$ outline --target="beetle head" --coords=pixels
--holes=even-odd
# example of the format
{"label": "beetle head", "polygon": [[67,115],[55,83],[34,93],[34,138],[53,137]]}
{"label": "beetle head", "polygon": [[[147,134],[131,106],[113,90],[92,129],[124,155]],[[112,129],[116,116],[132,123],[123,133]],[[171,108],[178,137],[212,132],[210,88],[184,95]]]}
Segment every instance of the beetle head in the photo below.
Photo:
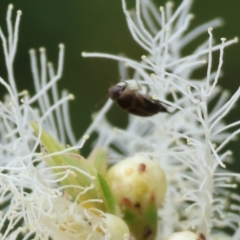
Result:
{"label": "beetle head", "polygon": [[125,90],[127,84],[125,82],[121,82],[119,83],[116,85],[115,85],[108,89],[109,93],[111,99],[114,100],[118,99],[118,98],[122,92],[123,91]]}

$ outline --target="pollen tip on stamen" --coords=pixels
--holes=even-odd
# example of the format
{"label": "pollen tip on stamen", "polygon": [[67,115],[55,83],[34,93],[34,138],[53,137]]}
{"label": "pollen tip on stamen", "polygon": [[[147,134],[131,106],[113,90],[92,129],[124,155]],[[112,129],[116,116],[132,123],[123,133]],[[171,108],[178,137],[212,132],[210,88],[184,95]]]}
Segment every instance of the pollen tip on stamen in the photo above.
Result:
{"label": "pollen tip on stamen", "polygon": [[228,39],[224,38],[219,39],[223,42],[224,42]]}
{"label": "pollen tip on stamen", "polygon": [[232,188],[237,188],[237,184],[232,184]]}
{"label": "pollen tip on stamen", "polygon": [[65,47],[66,46],[62,43],[59,44],[59,49],[62,49],[62,51]]}
{"label": "pollen tip on stamen", "polygon": [[222,168],[226,168],[226,165],[222,163],[221,166]]}
{"label": "pollen tip on stamen", "polygon": [[22,15],[22,11],[20,10],[18,10],[17,12],[17,16],[18,14],[19,16]]}
{"label": "pollen tip on stamen", "polygon": [[27,96],[29,95],[29,91],[27,90],[23,90],[21,93],[22,94],[20,95]]}
{"label": "pollen tip on stamen", "polygon": [[200,105],[201,101],[197,99],[195,100],[195,104]]}
{"label": "pollen tip on stamen", "polygon": [[238,43],[239,42],[239,38],[237,37],[236,37],[233,39],[235,43]]}
{"label": "pollen tip on stamen", "polygon": [[32,48],[32,49],[29,50],[29,54],[32,55],[36,54],[36,50]]}
{"label": "pollen tip on stamen", "polygon": [[53,65],[53,63],[52,62],[48,62],[47,65],[50,69]]}
{"label": "pollen tip on stamen", "polygon": [[189,19],[191,20],[195,18],[195,15],[193,13],[189,13],[191,14],[188,14]]}
{"label": "pollen tip on stamen", "polygon": [[228,183],[229,183],[233,180],[231,179],[230,178],[225,181]]}
{"label": "pollen tip on stamen", "polygon": [[82,52],[81,55],[82,57],[86,57],[86,52]]}
{"label": "pollen tip on stamen", "polygon": [[171,87],[169,90],[171,93],[175,93],[175,89]]}
{"label": "pollen tip on stamen", "polygon": [[72,170],[71,174],[73,178],[76,178],[77,176],[77,174],[73,171]]}
{"label": "pollen tip on stamen", "polygon": [[207,63],[207,60],[201,60],[203,61],[200,63],[205,64]]}
{"label": "pollen tip on stamen", "polygon": [[85,140],[89,139],[89,135],[84,135],[83,138]]}
{"label": "pollen tip on stamen", "polygon": [[164,11],[164,7],[162,6],[159,7],[160,12],[163,12]]}
{"label": "pollen tip on stamen", "polygon": [[23,230],[23,227],[19,227],[16,229],[20,232],[24,231]]}
{"label": "pollen tip on stamen", "polygon": [[11,10],[15,7],[14,6],[13,4],[9,4],[8,7],[9,10]]}
{"label": "pollen tip on stamen", "polygon": [[40,53],[42,53],[46,52],[46,48],[42,47],[40,47],[39,50]]}
{"label": "pollen tip on stamen", "polygon": [[213,30],[212,26],[211,28],[210,26],[208,29],[208,32],[212,32]]}
{"label": "pollen tip on stamen", "polygon": [[129,62],[125,62],[124,65],[125,67],[129,67],[129,65],[130,67]]}
{"label": "pollen tip on stamen", "polygon": [[233,152],[230,150],[228,150],[227,153],[228,156],[232,156]]}
{"label": "pollen tip on stamen", "polygon": [[154,100],[158,100],[157,96],[156,95],[152,95],[151,98]]}
{"label": "pollen tip on stamen", "polygon": [[117,127],[113,127],[113,132],[116,133],[118,132],[118,128]]}
{"label": "pollen tip on stamen", "polygon": [[130,16],[134,17],[136,14],[135,10],[129,10],[128,12]]}
{"label": "pollen tip on stamen", "polygon": [[145,60],[146,58],[145,54],[144,56],[143,54],[141,57],[142,60]]}
{"label": "pollen tip on stamen", "polygon": [[170,1],[165,4],[169,7],[173,7],[174,6],[174,2]]}
{"label": "pollen tip on stamen", "polygon": [[25,102],[24,98],[21,98],[20,101],[22,103],[24,103]]}
{"label": "pollen tip on stamen", "polygon": [[69,169],[67,169],[66,174],[68,175],[72,174],[73,171]]}
{"label": "pollen tip on stamen", "polygon": [[151,76],[150,77],[153,79],[157,78],[155,77],[157,76],[153,73],[149,75]]}
{"label": "pollen tip on stamen", "polygon": [[74,94],[69,94],[68,97],[70,100],[74,100],[75,98]]}

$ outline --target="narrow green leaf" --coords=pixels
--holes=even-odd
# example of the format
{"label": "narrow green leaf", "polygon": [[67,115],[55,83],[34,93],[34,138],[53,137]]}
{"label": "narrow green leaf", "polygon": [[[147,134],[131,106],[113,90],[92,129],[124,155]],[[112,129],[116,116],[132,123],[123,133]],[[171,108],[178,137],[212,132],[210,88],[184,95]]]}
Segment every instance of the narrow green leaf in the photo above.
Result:
{"label": "narrow green leaf", "polygon": [[117,215],[119,214],[119,209],[118,209],[116,201],[112,192],[107,182],[101,173],[98,173],[98,179],[102,190],[104,202],[105,202],[107,210],[107,212],[112,214]]}
{"label": "narrow green leaf", "polygon": [[104,176],[106,172],[107,166],[107,156],[106,151],[105,151],[101,148],[100,147],[96,147],[91,153],[88,157],[87,159],[90,163],[93,166]]}

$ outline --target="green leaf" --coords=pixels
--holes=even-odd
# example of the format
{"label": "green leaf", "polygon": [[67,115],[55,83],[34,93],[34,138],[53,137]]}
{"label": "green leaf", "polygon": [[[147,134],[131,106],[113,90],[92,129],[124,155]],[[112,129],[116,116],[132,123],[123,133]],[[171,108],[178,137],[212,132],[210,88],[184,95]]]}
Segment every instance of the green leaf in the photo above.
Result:
{"label": "green leaf", "polygon": [[[48,165],[54,167],[60,167],[52,169],[56,173],[62,173],[65,171],[69,171],[69,175],[64,179],[60,181],[61,185],[66,187],[65,190],[73,199],[80,203],[86,208],[96,208],[105,212],[113,214],[119,215],[120,210],[117,206],[116,201],[110,188],[108,184],[103,175],[106,170],[106,152],[99,148],[95,149],[91,155],[90,162],[82,157],[75,151],[69,151],[65,148],[56,140],[50,135],[48,133],[41,129],[41,134],[40,139],[45,149],[45,160]],[[31,124],[36,134],[40,134],[40,129],[37,123],[32,122]],[[92,200],[94,199],[103,200],[103,202],[88,202],[88,200]],[[84,193],[85,188],[89,188],[85,193]],[[53,155],[48,157],[48,154],[55,154]],[[95,163],[93,167],[91,163]],[[81,203],[86,200],[86,203]],[[79,186],[79,188],[73,186]],[[92,186],[91,189],[88,187]]]}
{"label": "green leaf", "polygon": [[[65,190],[75,201],[76,198],[78,203],[82,203],[84,201],[95,199],[101,199],[102,191],[98,179],[97,170],[88,163],[83,157],[78,154],[73,153],[65,151],[66,150],[62,145],[42,129],[40,139],[44,147],[46,152],[46,156],[45,160],[48,165],[54,167],[58,166],[59,168],[52,170],[56,173],[61,173],[64,171],[68,171],[72,172],[64,179],[60,181],[61,185],[66,187]],[[86,202],[83,206],[87,208],[94,207],[103,211],[107,211],[104,203],[96,202]],[[32,122],[31,124],[37,135],[40,130],[38,124]],[[93,188],[88,190],[84,194],[84,189],[88,188],[93,185]],[[47,154],[57,154],[48,158]],[[75,185],[80,187],[70,187]]]}
{"label": "green leaf", "polygon": [[96,147],[91,153],[88,157],[87,159],[93,167],[94,166],[101,174],[105,175],[107,168],[107,156],[106,151],[105,151],[101,148],[100,147]]}
{"label": "green leaf", "polygon": [[119,209],[118,209],[116,201],[112,192],[107,182],[101,173],[98,173],[98,179],[102,190],[103,198],[106,205],[107,211],[107,212],[112,214],[119,215]]}

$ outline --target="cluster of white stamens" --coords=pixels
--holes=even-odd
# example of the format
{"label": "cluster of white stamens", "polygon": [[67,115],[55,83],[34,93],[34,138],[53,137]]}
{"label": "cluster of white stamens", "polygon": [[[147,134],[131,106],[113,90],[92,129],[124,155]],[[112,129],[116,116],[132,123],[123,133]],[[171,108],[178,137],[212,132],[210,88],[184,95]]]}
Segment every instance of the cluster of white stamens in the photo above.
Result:
{"label": "cluster of white stamens", "polygon": [[[98,132],[99,138],[96,143],[107,148],[110,155],[117,159],[133,155],[137,152],[147,155],[159,162],[166,173],[168,185],[167,195],[163,206],[159,212],[161,222],[159,232],[159,239],[166,239],[175,231],[180,229],[184,231],[189,230],[204,234],[207,240],[217,236],[212,232],[214,228],[224,236],[224,228],[231,228],[234,232],[232,239],[237,240],[240,233],[238,226],[240,218],[227,213],[228,209],[225,204],[226,198],[237,185],[231,181],[240,177],[239,173],[230,173],[226,168],[226,164],[231,158],[231,151],[224,150],[227,145],[240,132],[239,128],[231,133],[226,131],[239,125],[240,120],[228,125],[223,124],[223,119],[235,104],[240,95],[240,88],[229,98],[229,92],[221,91],[217,84],[220,77],[224,56],[224,48],[238,42],[237,38],[228,41],[223,37],[220,44],[214,45],[212,32],[214,27],[221,25],[221,20],[215,19],[188,32],[188,28],[192,18],[189,12],[192,0],[183,0],[179,7],[173,13],[173,3],[167,3],[165,7],[160,7],[160,15],[152,1],[142,0],[136,0],[136,11],[128,11],[126,0],[122,0],[123,8],[127,21],[129,29],[134,39],[148,54],[142,56],[139,62],[122,56],[100,53],[83,53],[82,57],[98,57],[107,58],[119,61],[120,76],[129,76],[128,71],[129,67],[134,72],[129,80],[136,81],[138,85],[155,98],[168,105],[170,114],[158,114],[149,119],[130,116],[128,126],[124,130],[120,129],[116,132],[111,124],[106,120],[105,115],[112,105],[108,102],[94,119],[93,123],[87,131],[88,135],[94,131]],[[186,56],[181,56],[182,49],[189,43],[206,31],[209,35],[208,40],[198,46],[194,52]],[[192,74],[195,70],[204,67],[207,77],[197,80],[191,78]],[[216,70],[212,69],[212,56],[215,51],[219,51],[219,63]],[[209,109],[209,103],[214,99],[215,103],[214,109]],[[207,67],[203,66],[207,63]]]}

